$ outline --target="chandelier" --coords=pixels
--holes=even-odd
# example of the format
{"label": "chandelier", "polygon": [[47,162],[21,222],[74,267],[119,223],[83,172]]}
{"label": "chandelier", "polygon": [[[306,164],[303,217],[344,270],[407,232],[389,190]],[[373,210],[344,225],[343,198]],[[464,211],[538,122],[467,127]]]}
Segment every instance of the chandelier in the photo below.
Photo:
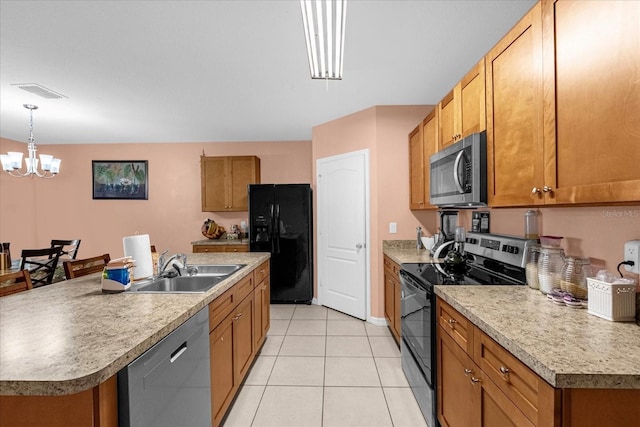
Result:
{"label": "chandelier", "polygon": [[346,0],[300,0],[310,69],[312,79],[342,80],[346,8]]}
{"label": "chandelier", "polygon": [[[42,178],[52,178],[59,173],[61,160],[50,155],[44,154],[40,154],[40,160],[36,156],[37,149],[33,135],[33,110],[39,108],[35,105],[27,104],[22,105],[30,111],[30,117],[28,145],[28,158],[24,158],[26,170],[21,170],[21,165],[23,156],[23,152],[10,152],[0,155],[0,159],[3,170],[9,173],[9,175],[16,177],[36,176]],[[40,161],[41,171],[38,168],[38,161]]]}

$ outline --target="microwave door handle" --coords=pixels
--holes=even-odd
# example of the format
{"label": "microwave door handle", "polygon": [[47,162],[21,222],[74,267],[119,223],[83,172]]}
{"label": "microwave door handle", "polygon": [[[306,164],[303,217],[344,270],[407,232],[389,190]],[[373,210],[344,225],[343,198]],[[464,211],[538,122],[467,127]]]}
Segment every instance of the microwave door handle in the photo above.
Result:
{"label": "microwave door handle", "polygon": [[454,164],[453,173],[454,177],[454,181],[458,189],[459,193],[463,194],[464,190],[461,184],[459,174],[458,175],[459,165],[464,153],[462,149],[457,155]]}

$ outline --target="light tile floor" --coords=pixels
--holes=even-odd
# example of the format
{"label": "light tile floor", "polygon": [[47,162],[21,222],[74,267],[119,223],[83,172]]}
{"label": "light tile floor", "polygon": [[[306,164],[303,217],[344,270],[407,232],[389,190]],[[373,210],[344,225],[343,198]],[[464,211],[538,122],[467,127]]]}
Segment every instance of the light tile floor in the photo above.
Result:
{"label": "light tile floor", "polygon": [[256,427],[261,426],[294,427],[355,427],[359,426],[374,427],[400,426],[414,427],[427,426],[401,368],[399,350],[387,327],[378,327],[322,306],[296,305],[272,305],[270,330],[265,343],[237,397],[224,423],[224,427]]}

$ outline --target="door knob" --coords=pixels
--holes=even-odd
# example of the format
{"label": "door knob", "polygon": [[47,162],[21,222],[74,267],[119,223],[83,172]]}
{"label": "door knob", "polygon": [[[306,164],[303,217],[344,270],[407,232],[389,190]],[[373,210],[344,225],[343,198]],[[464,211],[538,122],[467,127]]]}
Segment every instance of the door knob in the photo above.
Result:
{"label": "door knob", "polygon": [[357,244],[356,245],[356,249],[358,249],[358,250],[363,248],[363,244],[359,243]]}

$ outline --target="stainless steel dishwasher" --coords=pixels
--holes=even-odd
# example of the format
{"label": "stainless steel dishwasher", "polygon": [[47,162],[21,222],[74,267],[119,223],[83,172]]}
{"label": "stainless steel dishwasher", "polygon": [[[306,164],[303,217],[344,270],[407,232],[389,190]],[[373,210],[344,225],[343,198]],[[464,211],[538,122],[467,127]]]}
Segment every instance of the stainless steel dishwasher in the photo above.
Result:
{"label": "stainless steel dishwasher", "polygon": [[198,427],[211,425],[210,371],[208,328],[208,310],[206,307],[200,311],[118,373],[119,427],[166,426],[189,426]]}

